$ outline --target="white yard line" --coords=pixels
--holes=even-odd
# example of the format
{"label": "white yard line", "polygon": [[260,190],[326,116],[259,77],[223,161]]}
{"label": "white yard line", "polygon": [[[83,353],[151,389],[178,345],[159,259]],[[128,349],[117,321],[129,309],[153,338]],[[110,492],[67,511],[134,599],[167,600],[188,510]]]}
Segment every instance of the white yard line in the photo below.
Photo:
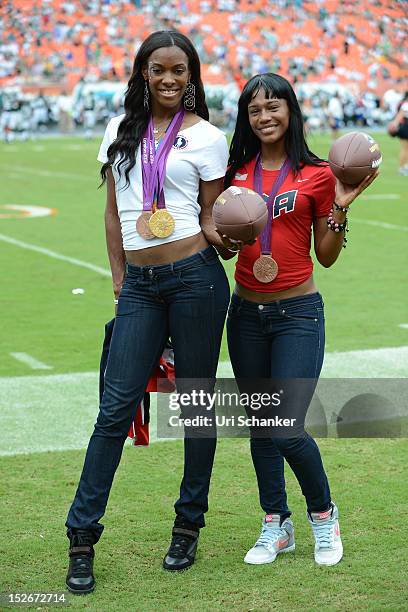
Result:
{"label": "white yard line", "polygon": [[57,171],[46,170],[34,168],[27,166],[22,166],[14,164],[10,165],[6,164],[1,164],[1,168],[5,170],[13,173],[26,174],[30,174],[35,175],[40,177],[53,178],[72,179],[85,181],[91,184],[94,180],[92,175],[85,175],[78,173],[73,173]]}
{"label": "white yard line", "polygon": [[[98,409],[98,373],[94,372],[65,374],[0,378],[0,455],[11,455],[38,452],[86,448],[96,418]],[[408,378],[408,346],[402,347],[332,353],[327,353],[322,376],[326,378],[342,378],[359,379]],[[220,362],[218,372],[219,377],[232,377],[230,362]],[[155,440],[156,423],[154,394],[152,400],[152,421],[151,425],[152,441]],[[354,381],[350,380],[350,386],[357,383],[365,394],[364,388],[369,388],[372,381],[366,380]]]}
{"label": "white yard line", "polygon": [[10,355],[19,362],[23,363],[29,367],[34,370],[49,370],[53,369],[53,366],[49,366],[38,360],[26,353],[16,352],[11,352]]}
{"label": "white yard line", "polygon": [[358,223],[382,228],[383,229],[400,231],[404,232],[408,232],[408,226],[405,226],[383,222],[378,221],[353,218],[351,223]]}
{"label": "white yard line", "polygon": [[400,199],[402,198],[401,194],[398,194],[391,193],[387,194],[365,194],[361,195],[361,199],[368,200],[395,200]]}
{"label": "white yard line", "polygon": [[92,271],[107,277],[111,276],[110,271],[90,263],[52,251],[43,247],[24,242],[0,233],[0,240],[2,241],[21,248],[34,251],[52,258],[60,260],[81,267],[86,268]]}

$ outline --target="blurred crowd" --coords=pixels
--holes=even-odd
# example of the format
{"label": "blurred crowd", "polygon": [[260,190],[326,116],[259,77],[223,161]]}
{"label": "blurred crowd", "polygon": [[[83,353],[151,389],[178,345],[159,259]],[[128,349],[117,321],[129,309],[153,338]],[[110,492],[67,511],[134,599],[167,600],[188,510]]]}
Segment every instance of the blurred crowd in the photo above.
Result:
{"label": "blurred crowd", "polygon": [[247,79],[255,73],[270,71],[282,73],[294,84],[303,101],[305,116],[311,129],[323,129],[330,114],[329,101],[337,90],[344,110],[342,121],[347,125],[349,121],[376,126],[388,120],[389,100],[383,98],[386,92],[395,90],[395,99],[407,88],[408,44],[408,3],[401,0],[317,0],[310,2],[302,0],[73,0],[3,0],[0,4],[0,42],[1,132],[16,131],[16,124],[23,133],[35,132],[47,125],[59,126],[65,132],[82,125],[88,131],[120,107],[119,96],[95,90],[100,81],[118,84],[119,89],[126,82],[131,71],[133,58],[143,39],[153,30],[175,28],[190,36],[202,60],[203,80],[208,87],[216,120],[229,126],[233,123],[235,98]]}
{"label": "blurred crowd", "polygon": [[[88,138],[101,133],[110,118],[123,112],[123,96],[125,85],[116,91],[103,88],[103,84],[98,83],[98,88],[94,88],[92,83],[81,81],[70,96],[65,90],[60,95],[26,94],[17,89],[5,89],[0,94],[0,139],[8,142],[31,139],[46,132],[66,134],[77,132]],[[331,89],[296,87],[304,118],[307,131],[321,133],[332,129],[334,118],[336,122],[336,129],[358,126],[376,130],[385,127],[395,116],[403,94],[393,89],[388,90],[381,99],[368,91],[356,97],[344,88],[337,92]],[[226,131],[232,131],[235,123],[237,101],[239,94],[238,90],[228,98],[228,104],[224,109],[221,87],[217,96],[217,87],[211,89],[208,96],[211,121]]]}

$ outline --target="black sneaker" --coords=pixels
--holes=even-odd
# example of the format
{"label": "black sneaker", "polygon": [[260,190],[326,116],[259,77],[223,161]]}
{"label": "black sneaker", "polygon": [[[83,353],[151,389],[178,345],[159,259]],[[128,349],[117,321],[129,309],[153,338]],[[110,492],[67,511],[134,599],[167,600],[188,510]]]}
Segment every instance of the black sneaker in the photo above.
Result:
{"label": "black sneaker", "polygon": [[177,517],[172,532],[172,540],[168,551],[163,561],[163,569],[170,571],[178,571],[185,570],[194,564],[198,542],[199,534],[199,527],[194,524]]}
{"label": "black sneaker", "polygon": [[89,531],[83,530],[77,530],[70,538],[71,545],[69,550],[70,562],[66,580],[66,584],[69,591],[76,594],[86,594],[92,592],[95,587],[95,580],[93,574],[93,565],[94,553],[93,544],[94,540],[92,535]]}

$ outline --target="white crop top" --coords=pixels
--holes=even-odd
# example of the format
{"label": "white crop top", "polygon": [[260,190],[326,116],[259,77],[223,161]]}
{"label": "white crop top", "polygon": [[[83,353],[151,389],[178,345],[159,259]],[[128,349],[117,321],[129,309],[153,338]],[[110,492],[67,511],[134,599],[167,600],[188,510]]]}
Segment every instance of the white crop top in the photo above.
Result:
{"label": "white crop top", "polygon": [[[167,238],[144,239],[136,232],[136,221],[143,209],[143,196],[140,145],[136,152],[136,164],[129,173],[130,185],[125,189],[124,167],[120,178],[114,163],[112,168],[115,184],[117,207],[121,225],[124,250],[138,250],[155,246],[195,235],[200,232],[199,217],[201,209],[198,200],[200,180],[209,181],[224,177],[226,171],[228,158],[228,145],[223,132],[205,120],[201,120],[197,124],[179,131],[167,160],[164,188],[166,207],[175,220],[175,231]],[[108,162],[107,151],[110,145],[116,138],[118,127],[125,115],[111,118],[107,126],[97,159],[103,163]]]}

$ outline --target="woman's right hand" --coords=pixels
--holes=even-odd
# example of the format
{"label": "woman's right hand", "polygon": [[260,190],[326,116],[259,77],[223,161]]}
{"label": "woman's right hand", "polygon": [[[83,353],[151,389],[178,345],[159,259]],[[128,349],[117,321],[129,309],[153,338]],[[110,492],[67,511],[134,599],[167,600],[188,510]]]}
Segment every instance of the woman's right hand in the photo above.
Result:
{"label": "woman's right hand", "polygon": [[119,283],[120,282],[114,282],[113,280],[114,303],[114,309],[115,317],[117,313],[118,303],[118,301],[119,297],[122,286],[123,281]]}

